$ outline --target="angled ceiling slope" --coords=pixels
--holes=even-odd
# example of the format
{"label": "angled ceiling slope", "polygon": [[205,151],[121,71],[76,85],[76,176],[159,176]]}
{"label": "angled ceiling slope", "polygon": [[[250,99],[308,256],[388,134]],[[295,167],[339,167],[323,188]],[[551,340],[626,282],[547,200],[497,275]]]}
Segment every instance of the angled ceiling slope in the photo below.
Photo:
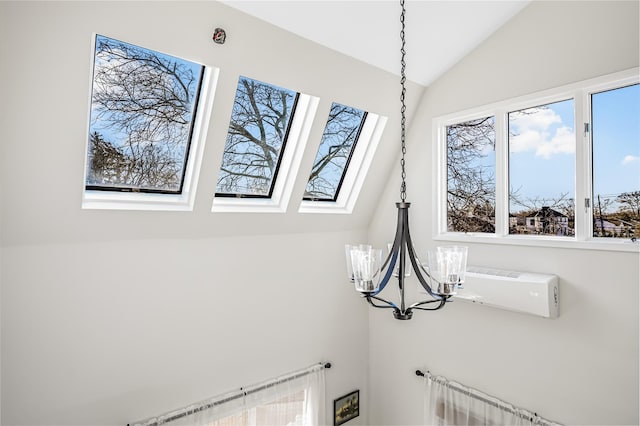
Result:
{"label": "angled ceiling slope", "polygon": [[[400,11],[399,0],[354,0],[350,1],[306,0],[272,1],[221,0],[225,4],[310,40],[374,66],[399,75],[400,71],[399,35],[400,27],[399,17]],[[490,1],[479,0],[465,1],[446,0],[440,1],[406,0],[406,20],[407,78],[412,81],[427,86],[477,46],[528,4],[531,0],[512,0]]]}

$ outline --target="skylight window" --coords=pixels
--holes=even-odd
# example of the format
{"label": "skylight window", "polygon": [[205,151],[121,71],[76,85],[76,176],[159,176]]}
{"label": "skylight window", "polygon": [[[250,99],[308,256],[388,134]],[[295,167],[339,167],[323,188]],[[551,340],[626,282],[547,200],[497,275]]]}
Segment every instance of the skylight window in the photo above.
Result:
{"label": "skylight window", "polygon": [[[84,208],[189,209],[193,204],[192,190],[195,186],[195,175],[202,148],[196,141],[203,138],[202,130],[210,112],[210,103],[201,114],[198,107],[203,99],[210,97],[209,84],[213,72],[200,64],[97,34],[95,41],[95,50],[85,179]],[[157,203],[166,205],[160,208]]]}
{"label": "skylight window", "polygon": [[204,66],[102,36],[97,36],[91,119],[89,140],[88,167],[86,179],[87,189],[181,193],[193,121]]}
{"label": "skylight window", "polygon": [[240,76],[238,83],[237,90],[217,184],[216,196],[239,197],[271,197],[292,121],[299,95],[293,91]]}
{"label": "skylight window", "polygon": [[386,117],[333,102],[320,145],[316,156],[299,210],[300,213],[348,214],[352,212],[370,166],[387,121]]}
{"label": "skylight window", "polygon": [[319,201],[335,201],[340,190],[355,147],[367,115],[365,111],[339,104],[333,102],[319,148],[311,172],[304,196],[304,200]]}
{"label": "skylight window", "polygon": [[238,85],[212,207],[212,211],[221,212],[285,212],[288,206],[319,101],[319,98],[241,76]]}

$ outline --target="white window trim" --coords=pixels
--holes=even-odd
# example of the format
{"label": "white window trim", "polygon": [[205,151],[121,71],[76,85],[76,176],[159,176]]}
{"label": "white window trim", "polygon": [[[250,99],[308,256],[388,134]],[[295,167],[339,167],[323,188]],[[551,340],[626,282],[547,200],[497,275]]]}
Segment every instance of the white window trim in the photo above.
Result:
{"label": "white window trim", "polygon": [[[86,144],[85,159],[85,166],[83,178],[83,186],[82,209],[125,210],[174,211],[193,211],[197,186],[204,150],[207,132],[212,111],[214,96],[219,74],[219,68],[205,65],[196,114],[194,118],[193,128],[181,194],[165,194],[91,190],[85,190],[85,177],[87,176],[89,143]],[[95,34],[93,35],[92,56],[95,57]],[[87,136],[89,133],[90,115],[87,121]],[[91,92],[87,111],[91,111]],[[93,70],[94,66],[92,61],[91,81],[93,81]]]}
{"label": "white window trim", "polygon": [[211,212],[248,212],[271,213],[286,213],[297,176],[319,102],[320,98],[300,93],[288,137],[274,185],[271,198],[252,198],[214,197]]}
{"label": "white window trim", "polygon": [[[582,175],[586,177],[584,181],[584,195],[578,199],[582,201],[582,205],[584,208],[584,199],[590,198],[590,217],[593,216],[594,201],[592,198],[592,183],[591,172],[593,169],[592,143],[593,131],[592,114],[587,114],[583,119],[583,123],[587,123],[590,130],[584,133],[584,128],[581,128],[585,159],[582,163],[583,168]],[[637,69],[635,73],[627,76],[623,75],[616,79],[608,79],[601,82],[599,81],[589,85],[583,90],[583,111],[587,112],[591,111],[591,95],[605,91],[615,89],[634,84],[640,83],[640,79]],[[593,236],[593,220],[588,220],[583,225],[585,235]],[[603,237],[592,237],[592,240],[599,242],[605,242],[611,239]]]}
{"label": "white window trim", "polygon": [[298,213],[348,214],[352,214],[353,210],[376,151],[388,118],[371,113],[368,113],[362,128],[346,172],[337,198],[335,202],[327,201],[320,201],[302,200]]}
{"label": "white window trim", "polygon": [[[433,169],[435,173],[432,190],[433,198],[433,214],[436,219],[433,223],[434,240],[441,241],[500,244],[524,246],[550,247],[635,252],[640,252],[640,243],[624,239],[602,238],[593,237],[591,221],[593,202],[585,208],[585,198],[591,198],[591,132],[584,134],[584,122],[591,127],[590,106],[590,94],[598,92],[613,89],[640,82],[639,67],[516,98],[498,102],[434,118],[432,131],[433,137]],[[575,200],[576,204],[575,237],[564,237],[508,234],[508,172],[507,113],[527,108],[551,103],[570,98],[574,99],[574,126],[576,138],[575,169]],[[496,234],[451,232],[447,231],[447,207],[446,126],[488,116],[495,116],[496,154]]]}

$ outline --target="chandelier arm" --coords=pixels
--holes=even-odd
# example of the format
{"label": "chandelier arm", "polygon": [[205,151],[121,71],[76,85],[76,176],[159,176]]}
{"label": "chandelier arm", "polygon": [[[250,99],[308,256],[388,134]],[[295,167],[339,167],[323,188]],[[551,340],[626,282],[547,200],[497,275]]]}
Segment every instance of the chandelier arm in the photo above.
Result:
{"label": "chandelier arm", "polygon": [[[439,281],[430,274],[428,269],[424,267],[424,265],[418,256],[416,254],[416,260],[421,272],[422,272],[429,282],[433,283],[440,284],[440,281]],[[433,287],[429,286],[432,290],[433,292]],[[415,246],[413,249],[415,254]]]}
{"label": "chandelier arm", "polygon": [[[391,252],[389,256],[391,259],[391,261],[387,270],[381,280],[381,282],[379,288],[374,294],[376,295],[382,291],[390,279],[391,276],[393,272],[393,270],[397,261],[397,253],[395,252]],[[381,267],[381,271],[384,270],[385,266]]]}
{"label": "chandelier arm", "polygon": [[380,293],[386,286],[389,281],[394,269],[397,257],[397,253],[393,252],[392,251],[391,258],[391,263],[383,278],[382,278],[378,288],[375,292],[372,292],[373,297],[374,296]]}
{"label": "chandelier arm", "polygon": [[[418,308],[421,306],[426,304],[437,303],[442,303],[447,302],[450,297],[451,296],[445,296],[441,299],[437,299],[427,300],[419,302],[417,302],[409,306],[409,309],[415,309],[413,308],[421,309],[425,310],[424,308]],[[427,309],[427,310],[431,310],[432,309]]]}
{"label": "chandelier arm", "polygon": [[[439,282],[432,276],[431,276],[430,272],[426,269],[422,263],[423,262],[418,262],[418,265],[423,274],[431,281],[434,281]],[[415,247],[414,250],[415,252]]]}
{"label": "chandelier arm", "polygon": [[410,309],[414,309],[426,311],[432,311],[440,309],[445,306],[446,300],[447,299],[443,299],[438,302],[440,302],[436,307],[432,308],[420,307],[420,306],[412,308]]}
{"label": "chandelier arm", "polygon": [[[365,295],[366,298],[369,304],[377,308],[383,308],[398,309],[396,305],[393,303],[382,298],[372,295]],[[370,299],[374,299],[387,304],[386,306],[378,305],[377,305]]]}
{"label": "chandelier arm", "polygon": [[[402,224],[400,212],[398,214],[396,232],[394,238],[393,244],[391,249],[381,268],[382,269],[386,268],[390,260],[392,260],[392,255],[397,252],[399,247],[400,247],[402,234],[402,228],[401,224]],[[396,205],[399,209],[398,203]]]}
{"label": "chandelier arm", "polygon": [[393,273],[398,257],[399,251],[402,245],[403,229],[403,224],[400,206],[397,202],[398,212],[398,218],[396,232],[391,250],[381,268],[382,271],[388,266],[384,276],[381,280],[378,290],[373,292],[373,296],[379,294],[385,287],[389,281]]}
{"label": "chandelier arm", "polygon": [[[418,279],[422,286],[427,292],[430,296],[437,300],[443,300],[442,296],[434,293],[431,287],[421,272],[422,268],[418,266],[419,263],[415,251],[414,251],[408,226],[408,217],[407,218],[407,226],[405,230],[405,236],[407,249],[409,253],[409,257],[411,261],[414,271]],[[428,273],[427,276],[430,279],[434,279]]]}

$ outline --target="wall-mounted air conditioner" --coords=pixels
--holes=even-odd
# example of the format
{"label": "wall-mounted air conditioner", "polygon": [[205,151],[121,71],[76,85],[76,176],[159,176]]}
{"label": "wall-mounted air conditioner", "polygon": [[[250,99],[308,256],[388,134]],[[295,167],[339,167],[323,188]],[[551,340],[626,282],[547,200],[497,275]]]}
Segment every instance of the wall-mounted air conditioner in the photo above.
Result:
{"label": "wall-mounted air conditioner", "polygon": [[559,297],[558,280],[557,275],[512,271],[480,267],[468,266],[465,282],[454,297],[455,299],[498,308],[550,318],[556,318],[558,314]]}

